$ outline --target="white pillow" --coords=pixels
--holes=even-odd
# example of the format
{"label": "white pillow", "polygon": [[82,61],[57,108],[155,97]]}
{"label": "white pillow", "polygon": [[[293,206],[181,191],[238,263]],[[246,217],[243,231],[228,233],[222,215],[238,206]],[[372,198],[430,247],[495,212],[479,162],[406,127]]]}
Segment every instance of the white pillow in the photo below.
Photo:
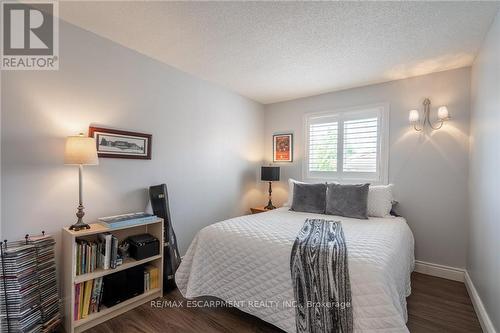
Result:
{"label": "white pillow", "polygon": [[374,217],[385,217],[390,216],[390,212],[392,208],[392,204],[394,200],[392,189],[393,189],[393,183],[388,185],[380,185],[370,186],[369,188],[367,206],[367,215]]}

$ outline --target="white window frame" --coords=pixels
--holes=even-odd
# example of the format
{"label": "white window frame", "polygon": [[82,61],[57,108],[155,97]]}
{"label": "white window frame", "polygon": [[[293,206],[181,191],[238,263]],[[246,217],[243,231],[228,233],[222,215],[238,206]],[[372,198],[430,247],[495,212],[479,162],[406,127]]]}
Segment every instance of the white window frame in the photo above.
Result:
{"label": "white window frame", "polygon": [[[390,105],[386,103],[375,104],[312,113],[306,113],[304,116],[304,156],[302,168],[302,172],[303,180],[312,182],[331,181],[348,184],[357,183],[384,184],[388,184],[389,154],[389,125]],[[343,121],[362,118],[364,113],[368,117],[373,117],[375,114],[379,119],[378,123],[377,158],[377,165],[375,173],[346,172],[342,172],[343,162]],[[311,124],[327,122],[330,121],[338,121],[337,163],[337,172],[309,172],[309,130]]]}

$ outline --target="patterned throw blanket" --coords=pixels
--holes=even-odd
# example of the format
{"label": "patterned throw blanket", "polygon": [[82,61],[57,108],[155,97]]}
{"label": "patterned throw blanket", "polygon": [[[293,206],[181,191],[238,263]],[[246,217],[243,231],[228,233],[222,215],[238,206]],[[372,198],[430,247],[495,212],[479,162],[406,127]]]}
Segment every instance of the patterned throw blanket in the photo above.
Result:
{"label": "patterned throw blanket", "polygon": [[296,323],[297,333],[307,332],[314,333],[321,333],[334,332],[349,333],[353,331],[353,317],[351,305],[351,293],[347,257],[347,249],[341,223],[322,219],[307,219],[293,245],[290,264],[295,300],[297,304],[296,311]]}

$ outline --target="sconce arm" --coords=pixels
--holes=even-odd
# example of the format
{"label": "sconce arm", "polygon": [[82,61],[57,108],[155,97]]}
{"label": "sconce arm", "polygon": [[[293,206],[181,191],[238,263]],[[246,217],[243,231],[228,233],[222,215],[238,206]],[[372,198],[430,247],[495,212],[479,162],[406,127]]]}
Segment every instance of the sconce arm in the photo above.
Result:
{"label": "sconce arm", "polygon": [[437,126],[433,126],[431,122],[430,121],[429,117],[427,117],[427,122],[432,129],[433,130],[440,130],[438,129],[442,128],[444,122],[443,120],[439,120]]}

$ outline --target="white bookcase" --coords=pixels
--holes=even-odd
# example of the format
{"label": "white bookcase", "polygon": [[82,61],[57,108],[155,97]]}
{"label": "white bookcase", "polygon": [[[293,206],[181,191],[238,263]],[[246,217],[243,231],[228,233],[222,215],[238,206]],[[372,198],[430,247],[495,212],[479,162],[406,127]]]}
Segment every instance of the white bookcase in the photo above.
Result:
{"label": "white bookcase", "polygon": [[[110,229],[99,224],[90,224],[91,228],[79,231],[73,231],[63,227],[62,243],[63,263],[62,267],[63,279],[64,327],[67,333],[81,332],[132,309],[147,302],[163,295],[163,219],[159,219],[149,223],[119,228]],[[82,319],[74,320],[75,292],[75,285],[79,283],[97,278],[133,267],[145,263],[158,267],[159,271],[159,288],[150,290],[144,293],[115,305],[109,308],[101,308],[100,312],[93,313]],[[96,240],[98,234],[108,232],[114,235],[121,241],[132,235],[148,233],[157,238],[160,242],[160,253],[158,255],[137,261],[130,258],[124,261],[122,265],[118,266],[114,269],[97,269],[91,273],[76,275],[75,247],[74,245],[77,239]]]}

